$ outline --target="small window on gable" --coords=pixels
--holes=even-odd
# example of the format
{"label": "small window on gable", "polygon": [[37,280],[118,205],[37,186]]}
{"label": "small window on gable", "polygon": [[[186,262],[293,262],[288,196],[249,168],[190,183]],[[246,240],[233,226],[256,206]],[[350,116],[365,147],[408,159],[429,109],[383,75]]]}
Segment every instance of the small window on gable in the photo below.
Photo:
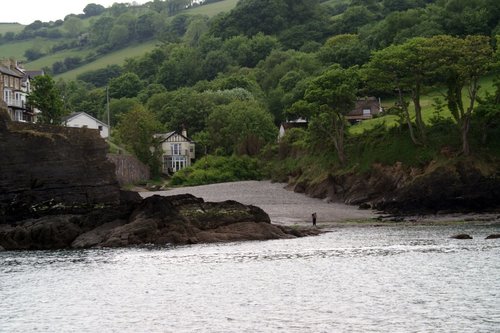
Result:
{"label": "small window on gable", "polygon": [[99,131],[102,131],[103,130],[103,126],[101,125],[99,126],[98,127]]}

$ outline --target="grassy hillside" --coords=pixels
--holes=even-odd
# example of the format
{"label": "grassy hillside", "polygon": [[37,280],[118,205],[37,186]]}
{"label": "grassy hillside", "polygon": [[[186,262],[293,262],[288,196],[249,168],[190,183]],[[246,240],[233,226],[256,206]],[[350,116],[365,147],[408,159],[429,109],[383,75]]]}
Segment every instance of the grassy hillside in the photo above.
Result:
{"label": "grassy hillside", "polygon": [[108,65],[116,64],[121,65],[126,58],[130,58],[134,57],[139,56],[154,49],[156,46],[157,41],[148,41],[150,42],[135,45],[126,48],[106,55],[90,63],[84,65],[75,69],[56,76],[55,77],[56,79],[61,78],[67,80],[74,80],[80,74],[84,72],[106,67]]}
{"label": "grassy hillside", "polygon": [[226,0],[222,1],[197,7],[192,9],[187,10],[186,13],[193,14],[193,15],[197,14],[206,15],[212,17],[222,12],[227,12],[234,8],[239,0]]}
{"label": "grassy hillside", "polygon": [[[75,79],[77,75],[86,71],[98,69],[111,64],[122,64],[125,59],[132,57],[139,56],[153,49],[156,42],[152,41],[136,44],[103,56],[95,61],[56,76],[58,78],[70,79]],[[38,46],[44,53],[48,53],[51,47],[56,44],[64,42],[64,39],[47,39],[37,38],[3,44],[0,48],[0,58],[14,58],[22,61],[26,50]],[[56,61],[62,61],[68,57],[79,57],[84,59],[95,50],[89,49],[81,50],[73,49],[71,50],[66,50],[50,54],[34,61],[25,63],[25,68],[34,70],[46,67],[51,67]],[[206,15],[210,17],[214,16],[221,12],[226,12],[234,8],[239,0],[225,0],[222,1],[194,8],[180,13],[197,14]],[[23,25],[11,23],[0,23],[0,33],[11,31],[16,33],[22,31]],[[98,16],[82,20],[83,26],[88,29],[91,22],[98,19]],[[137,14],[149,11],[151,9],[142,8],[131,9]],[[64,30],[63,28],[58,28]]]}
{"label": "grassy hillside", "polygon": [[18,60],[23,60],[25,51],[30,48],[37,46],[44,52],[47,52],[51,46],[61,41],[62,40],[53,40],[42,38],[38,38],[36,39],[32,39],[21,41],[17,41],[4,44],[0,46],[0,58],[10,58],[12,57]]}
{"label": "grassy hillside", "polygon": [[0,23],[0,34],[3,34],[7,32],[12,32],[16,33],[21,32],[24,28],[24,26],[20,24],[16,23]]}

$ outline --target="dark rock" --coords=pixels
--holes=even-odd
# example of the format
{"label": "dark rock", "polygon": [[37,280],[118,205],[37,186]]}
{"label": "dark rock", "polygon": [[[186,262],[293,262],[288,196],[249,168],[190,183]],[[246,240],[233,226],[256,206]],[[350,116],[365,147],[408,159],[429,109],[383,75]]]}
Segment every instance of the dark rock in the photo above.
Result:
{"label": "dark rock", "polygon": [[341,201],[348,204],[358,205],[364,208],[370,208],[397,215],[414,215],[444,213],[494,211],[500,208],[500,178],[498,162],[482,163],[476,164],[474,160],[464,160],[443,165],[433,162],[421,168],[404,167],[400,162],[390,166],[385,166],[378,164],[373,165],[370,171],[363,173],[355,172],[329,176],[322,182],[308,183],[298,176],[293,179],[302,179],[301,182],[289,184],[289,188],[317,197],[327,197],[333,201]]}
{"label": "dark rock", "polygon": [[456,239],[473,239],[473,237],[467,234],[456,234],[458,235],[451,236],[451,238]]}
{"label": "dark rock", "polygon": [[500,238],[500,234],[492,234],[488,236],[484,239],[496,239]]}
{"label": "dark rock", "polygon": [[114,165],[105,158],[108,146],[96,130],[11,122],[0,131],[0,150],[2,154],[0,161],[0,223],[16,221],[31,217],[36,218],[43,215],[71,213],[79,209],[92,209],[97,206],[118,204],[120,197],[118,184],[115,176]]}
{"label": "dark rock", "polygon": [[319,234],[320,230],[288,228],[271,224],[269,217],[261,208],[232,201],[226,201],[218,203],[206,202],[202,199],[188,194],[165,197],[155,195],[145,199],[136,205],[102,208],[83,215],[56,215],[22,221],[13,225],[0,225],[0,245],[9,250],[20,249],[86,248],[91,247],[120,247],[147,244],[163,245],[168,244],[189,244],[226,241],[259,240],[300,237]]}

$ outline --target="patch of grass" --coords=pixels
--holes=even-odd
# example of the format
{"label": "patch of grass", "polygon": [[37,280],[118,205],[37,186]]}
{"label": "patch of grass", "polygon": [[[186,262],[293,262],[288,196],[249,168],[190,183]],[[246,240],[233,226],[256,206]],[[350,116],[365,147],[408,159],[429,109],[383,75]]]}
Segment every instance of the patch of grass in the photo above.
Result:
{"label": "patch of grass", "polygon": [[3,34],[7,32],[12,32],[17,33],[21,32],[24,28],[24,25],[17,23],[0,23],[0,34]]}
{"label": "patch of grass", "polygon": [[143,55],[143,54],[152,50],[156,47],[156,41],[147,41],[149,42],[134,45],[105,55],[102,57],[92,62],[67,72],[61,74],[54,77],[57,79],[61,78],[67,80],[75,80],[78,75],[88,71],[90,71],[106,67],[106,66],[116,64],[121,65],[125,60],[125,59]]}
{"label": "patch of grass", "polygon": [[206,16],[212,17],[222,12],[228,12],[235,7],[239,0],[226,0],[204,5],[189,9],[182,13],[185,13],[195,15],[199,14],[204,15],[208,15]]}

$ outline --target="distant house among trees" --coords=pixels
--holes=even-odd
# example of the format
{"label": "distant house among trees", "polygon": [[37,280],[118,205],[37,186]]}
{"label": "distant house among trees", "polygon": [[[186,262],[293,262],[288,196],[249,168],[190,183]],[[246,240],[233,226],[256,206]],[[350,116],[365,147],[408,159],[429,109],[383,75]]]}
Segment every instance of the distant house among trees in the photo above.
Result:
{"label": "distant house among trees", "polygon": [[374,115],[377,115],[383,111],[381,107],[380,102],[376,97],[365,97],[363,98],[358,98],[355,104],[355,108],[350,112],[346,115],[346,119],[351,123],[355,123],[364,120],[373,118]]}
{"label": "distant house among trees", "polygon": [[282,139],[285,135],[286,131],[292,128],[302,128],[306,129],[308,125],[308,121],[307,120],[302,118],[299,118],[294,120],[282,122],[280,126],[278,137],[278,141]]}
{"label": "distant house among trees", "polygon": [[63,125],[69,127],[83,128],[87,128],[99,130],[99,132],[102,138],[109,138],[109,126],[103,122],[99,120],[84,112],[79,112],[77,113],[73,113],[63,118]]}
{"label": "distant house among trees", "polygon": [[162,160],[162,172],[166,174],[171,174],[191,165],[195,157],[195,143],[187,137],[187,132],[185,129],[180,133],[174,131],[162,134],[156,134],[154,137],[160,139],[160,143],[162,151],[161,162]]}

